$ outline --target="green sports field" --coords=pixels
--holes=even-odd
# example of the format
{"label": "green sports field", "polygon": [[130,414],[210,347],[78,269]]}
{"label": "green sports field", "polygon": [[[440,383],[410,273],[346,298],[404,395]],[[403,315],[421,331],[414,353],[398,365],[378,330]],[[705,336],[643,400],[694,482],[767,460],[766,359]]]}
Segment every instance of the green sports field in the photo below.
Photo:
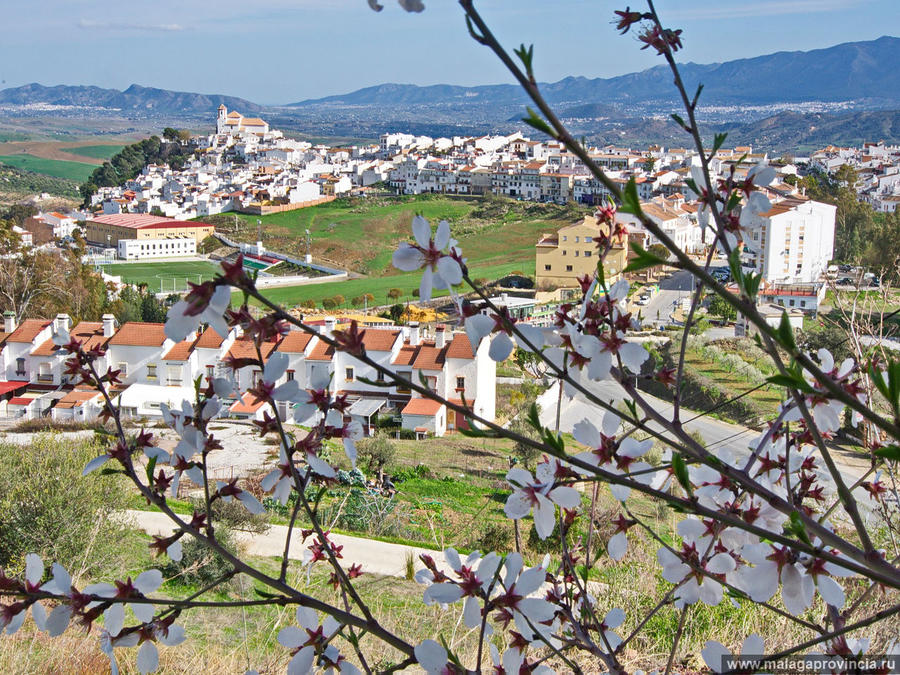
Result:
{"label": "green sports field", "polygon": [[15,155],[0,155],[0,163],[24,170],[79,182],[83,182],[89,177],[96,167],[93,165],[75,161],[63,161],[36,157],[28,154],[17,154]]}
{"label": "green sports field", "polygon": [[161,262],[133,263],[119,263],[102,266],[104,270],[108,275],[121,276],[124,282],[134,284],[147,284],[148,289],[153,292],[177,292],[186,290],[188,281],[195,283],[213,278],[221,269],[218,265],[203,261],[165,261]]}

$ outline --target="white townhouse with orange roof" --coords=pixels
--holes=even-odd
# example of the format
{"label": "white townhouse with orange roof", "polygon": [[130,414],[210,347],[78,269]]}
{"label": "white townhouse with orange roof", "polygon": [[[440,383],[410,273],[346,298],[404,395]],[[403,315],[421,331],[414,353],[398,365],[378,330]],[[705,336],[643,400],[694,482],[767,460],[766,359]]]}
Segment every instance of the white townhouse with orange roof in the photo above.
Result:
{"label": "white townhouse with orange roof", "polygon": [[[98,371],[119,370],[118,380],[110,392],[128,417],[159,417],[164,404],[174,408],[193,398],[195,379],[228,378],[235,384],[235,398],[228,406],[231,417],[256,420],[273,413],[270,406],[250,394],[236,395],[257,385],[263,372],[258,363],[231,370],[233,359],[262,359],[263,367],[276,352],[288,355],[288,367],[276,385],[295,379],[302,390],[325,378],[333,395],[347,397],[347,418],[361,422],[367,433],[373,433],[377,415],[392,415],[402,426],[417,433],[439,435],[466,426],[466,417],[422,397],[408,388],[391,384],[372,366],[327,344],[319,335],[334,335],[343,328],[332,318],[326,318],[317,334],[297,330],[263,344],[258,352],[253,340],[234,329],[225,338],[208,327],[176,343],[166,337],[162,323],[129,322],[119,326],[112,315],[104,315],[102,322],[81,322],[72,327],[70,318],[63,313],[51,321],[28,319],[17,325],[13,316],[7,313],[0,338],[0,415],[26,419],[48,415],[58,420],[87,421],[97,416],[104,406],[101,394],[89,387],[72,383],[64,371],[68,356],[53,338],[64,331],[90,349],[102,346],[107,352],[97,364]],[[488,339],[473,350],[467,335],[438,326],[432,335],[425,335],[418,325],[398,326],[388,324],[363,327],[361,336],[367,357],[413,383],[423,383],[439,395],[489,421],[495,419],[496,367],[488,355]],[[317,423],[317,415],[297,420],[292,402],[278,402],[278,413],[289,422],[308,425]]]}
{"label": "white townhouse with orange roof", "polygon": [[240,133],[265,134],[269,132],[269,124],[259,118],[245,117],[236,111],[228,112],[224,104],[219,106],[217,113],[217,134],[235,134]]}

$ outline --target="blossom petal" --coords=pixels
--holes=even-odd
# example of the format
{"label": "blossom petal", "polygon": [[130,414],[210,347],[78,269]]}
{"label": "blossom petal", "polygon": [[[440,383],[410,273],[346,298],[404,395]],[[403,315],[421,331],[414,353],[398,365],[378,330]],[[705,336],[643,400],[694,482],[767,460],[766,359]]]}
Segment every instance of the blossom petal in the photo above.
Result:
{"label": "blossom petal", "polygon": [[497,362],[505,361],[510,355],[515,345],[506,333],[500,332],[492,341],[489,351],[489,355],[491,359]]}
{"label": "blossom petal", "polygon": [[410,272],[421,268],[425,262],[425,256],[420,250],[404,242],[395,250],[392,256],[392,265],[399,270]]}
{"label": "blossom petal", "polygon": [[163,581],[162,573],[156,569],[151,569],[139,574],[133,583],[134,587],[140,592],[145,595],[153,592],[159,588]]}
{"label": "blossom petal", "polygon": [[716,673],[721,673],[725,669],[724,664],[724,660],[732,656],[730,652],[720,643],[716,641],[707,641],[704,647],[701,651],[701,655],[704,661],[711,670]]}
{"label": "blossom petal", "polygon": [[46,621],[45,626],[47,633],[52,637],[56,637],[62,634],[67,628],[71,618],[72,610],[69,605],[60,605],[52,610]]}
{"label": "blossom petal", "polygon": [[287,648],[292,649],[299,647],[307,641],[308,635],[296,626],[286,626],[280,630],[277,636],[278,643]]}
{"label": "blossom petal", "polygon": [[607,552],[613,560],[618,561],[622,559],[627,551],[627,537],[625,532],[620,532],[611,537],[607,544]]}
{"label": "blossom petal", "polygon": [[445,220],[441,220],[438,225],[434,239],[435,248],[438,250],[444,250],[449,245],[451,232],[449,223]]}
{"label": "blossom petal", "polygon": [[43,577],[45,568],[42,560],[36,553],[28,553],[25,558],[26,567],[25,570],[25,578],[27,582],[33,586],[37,586]]}
{"label": "blossom petal", "polygon": [[430,675],[441,673],[447,664],[447,650],[437,642],[428,638],[414,648],[414,654],[418,662],[426,672]]}
{"label": "blossom petal", "polygon": [[95,458],[88,462],[83,471],[82,476],[86,475],[92,472],[107,462],[111,458],[106,453]]}
{"label": "blossom petal", "polygon": [[428,248],[431,240],[431,227],[428,221],[421,215],[417,215],[413,218],[412,225],[412,231],[417,244],[423,248]]}
{"label": "blossom petal", "polygon": [[456,602],[462,597],[463,591],[458,585],[450,583],[433,584],[423,593],[423,601],[426,605],[439,604],[450,604]]}
{"label": "blossom petal", "polygon": [[124,606],[120,603],[111,605],[103,614],[104,622],[104,627],[111,636],[117,636],[121,631],[124,626],[125,615],[124,612]]}

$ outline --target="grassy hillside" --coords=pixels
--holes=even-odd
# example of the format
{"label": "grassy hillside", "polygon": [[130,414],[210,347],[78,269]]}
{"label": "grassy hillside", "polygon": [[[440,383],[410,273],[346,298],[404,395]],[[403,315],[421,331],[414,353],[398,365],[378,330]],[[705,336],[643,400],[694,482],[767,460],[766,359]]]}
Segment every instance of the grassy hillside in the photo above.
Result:
{"label": "grassy hillside", "polygon": [[[443,218],[450,222],[452,231],[470,264],[488,267],[513,263],[517,266],[534,261],[534,246],[541,232],[553,230],[588,214],[586,209],[489,197],[466,200],[440,196],[421,195],[413,197],[365,200],[344,199],[305,209],[262,217],[239,215],[243,222],[234,234],[242,241],[255,240],[257,220],[261,220],[263,241],[268,248],[282,252],[305,253],[305,230],[311,231],[313,257],[332,261],[357,272],[374,275],[393,274],[389,259],[398,243],[411,238],[411,221],[416,214],[423,214],[434,226]],[[224,220],[233,219],[230,213]],[[228,232],[227,224],[221,231]]]}
{"label": "grassy hillside", "polygon": [[81,182],[87,179],[95,169],[93,165],[75,161],[63,161],[36,157],[28,154],[18,154],[16,155],[0,155],[0,163],[24,170],[64,179]]}

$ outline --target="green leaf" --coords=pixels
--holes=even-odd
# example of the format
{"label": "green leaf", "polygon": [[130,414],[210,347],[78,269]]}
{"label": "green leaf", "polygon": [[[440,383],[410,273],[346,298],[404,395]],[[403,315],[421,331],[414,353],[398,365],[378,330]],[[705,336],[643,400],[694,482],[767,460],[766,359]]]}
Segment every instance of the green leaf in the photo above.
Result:
{"label": "green leaf", "polygon": [[781,344],[791,352],[796,352],[796,344],[794,334],[787,311],[785,310],[782,315],[780,323],[777,332]]}
{"label": "green leaf", "polygon": [[153,476],[158,457],[154,456],[149,459],[146,469],[146,475],[148,480],[148,484],[152,485],[154,481]]}
{"label": "green leaf", "polygon": [[458,427],[457,430],[462,435],[473,438],[484,438],[493,437],[493,435],[483,430],[477,428],[473,426],[467,428],[463,427]]}
{"label": "green leaf", "polygon": [[555,139],[556,135],[547,122],[542,119],[532,108],[527,107],[528,117],[522,118],[522,121],[537,130]]}
{"label": "green leaf", "polygon": [[627,273],[637,271],[648,268],[655,267],[666,264],[667,261],[650,253],[638,244],[631,241],[630,246],[635,255],[622,272]]}
{"label": "green leaf", "polygon": [[900,446],[894,445],[890,445],[879,448],[874,451],[877,456],[893,461],[900,461]]}
{"label": "green leaf", "polygon": [[598,285],[602,288],[606,289],[605,276],[605,271],[603,265],[603,261],[602,259],[598,261],[596,268],[597,270],[597,275]]}
{"label": "green leaf", "polygon": [[788,368],[786,374],[777,374],[766,378],[766,382],[778,386],[783,386],[789,388],[796,389],[805,393],[813,393],[813,389],[805,379],[800,372],[794,369]]}
{"label": "green leaf", "polygon": [[383,380],[372,380],[361,376],[356,378],[358,381],[368,385],[377,387],[388,388],[395,386],[395,384],[393,381]]}
{"label": "green leaf", "polygon": [[622,196],[622,204],[619,210],[624,213],[635,215],[640,215],[642,212],[640,206],[639,196],[638,196],[635,178],[632,176],[629,180],[624,189]]}
{"label": "green leaf", "polygon": [[740,254],[738,250],[734,248],[729,255],[728,262],[732,277],[741,289],[744,290],[744,286],[743,273],[740,262]]}
{"label": "green leaf", "polygon": [[533,44],[526,48],[523,43],[519,48],[514,50],[514,52],[522,62],[529,77],[533,77],[533,71],[532,67],[533,59]]}
{"label": "green leaf", "polygon": [[674,113],[670,115],[673,120],[683,129],[688,130],[688,128],[683,119],[680,115]]}
{"label": "green leaf", "polygon": [[698,101],[702,91],[704,87],[703,83],[699,84],[696,92],[691,104],[692,108],[696,107]]}
{"label": "green leaf", "polygon": [[717,152],[722,146],[728,135],[727,133],[720,133],[715,135],[714,142],[712,150],[713,154]]}
{"label": "green leaf", "polygon": [[789,523],[786,527],[796,536],[801,540],[808,545],[812,545],[811,541],[797,511],[792,511],[789,517]]}
{"label": "green leaf", "polygon": [[672,466],[675,477],[689,495],[693,494],[686,464],[681,454],[677,453],[673,453],[672,458]]}

